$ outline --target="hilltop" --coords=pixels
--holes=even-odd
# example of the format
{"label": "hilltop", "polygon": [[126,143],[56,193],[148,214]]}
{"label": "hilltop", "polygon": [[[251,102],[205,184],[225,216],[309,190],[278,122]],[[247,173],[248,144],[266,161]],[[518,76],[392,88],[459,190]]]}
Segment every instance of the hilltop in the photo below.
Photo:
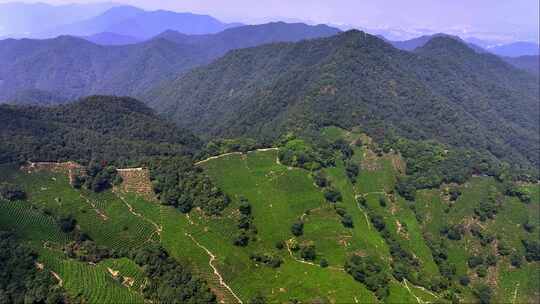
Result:
{"label": "hilltop", "polygon": [[345,128],[360,126],[377,139],[393,132],[411,139],[434,139],[453,146],[474,148],[524,166],[539,165],[535,146],[539,147],[538,86],[535,78],[510,66],[494,55],[479,54],[462,43],[451,38],[436,37],[414,53],[399,51],[379,38],[357,31],[350,31],[332,37],[292,43],[281,43],[233,51],[207,66],[196,69],[151,91],[143,99],[170,119],[204,137],[211,138],[247,136],[270,142],[286,132],[307,133],[324,126],[337,124]]}

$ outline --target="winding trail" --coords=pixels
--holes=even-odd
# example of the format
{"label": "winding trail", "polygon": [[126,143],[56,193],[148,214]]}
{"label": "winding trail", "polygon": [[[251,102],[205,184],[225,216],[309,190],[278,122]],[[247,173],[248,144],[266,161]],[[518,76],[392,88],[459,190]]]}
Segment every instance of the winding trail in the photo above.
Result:
{"label": "winding trail", "polygon": [[216,256],[204,246],[199,243],[192,235],[186,232],[185,235],[191,239],[196,245],[202,249],[210,256],[209,265],[213,270],[214,274],[218,277],[220,285],[226,288],[235,298],[240,304],[243,304],[242,300],[237,296],[229,285],[227,285],[217,268],[213,263],[216,259]]}
{"label": "winding trail", "polygon": [[158,224],[151,220],[147,218],[141,214],[135,211],[135,210],[132,205],[128,203],[126,199],[118,193],[117,194],[117,195],[120,199],[126,206],[127,207],[129,212],[133,214],[135,216],[139,217],[145,221],[151,224],[155,227],[156,231],[156,232],[160,237],[161,239],[162,228],[163,227],[158,225]]}
{"label": "winding trail", "polygon": [[409,292],[417,301],[419,304],[423,304],[424,303],[419,297],[414,294],[410,288],[407,283],[407,282],[406,278],[403,282],[403,283],[405,287]]}
{"label": "winding trail", "polygon": [[105,221],[106,221],[110,218],[98,208],[97,207],[94,202],[93,202],[82,194],[80,194],[80,197],[84,199],[88,203],[89,203],[94,210],[98,215],[99,216]]}
{"label": "winding trail", "polygon": [[251,152],[259,152],[274,151],[279,149],[277,148],[272,147],[270,148],[265,148],[253,150],[245,152],[232,152],[219,155],[210,157],[206,159],[195,163],[195,166],[197,166],[205,163],[211,160],[217,159],[228,156],[233,155],[242,155],[247,154]]}

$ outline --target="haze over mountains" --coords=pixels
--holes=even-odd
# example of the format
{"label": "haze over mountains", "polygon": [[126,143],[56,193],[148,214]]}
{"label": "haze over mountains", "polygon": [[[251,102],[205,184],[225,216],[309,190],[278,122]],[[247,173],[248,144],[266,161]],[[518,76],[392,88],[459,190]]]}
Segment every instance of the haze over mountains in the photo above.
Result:
{"label": "haze over mountains", "polygon": [[[172,79],[191,68],[207,63],[233,49],[280,41],[291,41],[330,36],[340,31],[326,26],[309,26],[302,24],[271,23],[273,24],[237,27],[212,35],[190,36],[169,30],[156,38],[138,44],[119,46],[107,46],[97,45],[82,39],[69,36],[62,36],[54,39],[40,40],[25,39],[0,41],[0,62],[3,68],[0,72],[0,100],[9,101],[28,90],[38,90],[56,95],[61,99],[72,99],[93,94],[105,94],[137,96],[167,79]],[[11,78],[10,75],[20,75]]]}

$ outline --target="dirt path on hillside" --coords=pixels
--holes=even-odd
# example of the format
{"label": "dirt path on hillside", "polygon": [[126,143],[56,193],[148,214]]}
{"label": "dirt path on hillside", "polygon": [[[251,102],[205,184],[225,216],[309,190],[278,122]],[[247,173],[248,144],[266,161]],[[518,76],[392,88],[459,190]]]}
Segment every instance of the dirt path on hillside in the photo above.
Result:
{"label": "dirt path on hillside", "polygon": [[135,211],[135,210],[132,205],[128,203],[126,199],[119,194],[117,192],[117,195],[120,199],[126,206],[127,207],[129,212],[135,216],[139,217],[145,221],[151,224],[155,227],[156,231],[156,232],[160,237],[161,239],[162,228],[163,227],[158,225],[158,224],[151,220],[147,218],[141,214]]}
{"label": "dirt path on hillside", "polygon": [[107,215],[98,208],[97,207],[94,202],[93,202],[89,199],[83,195],[81,194],[80,193],[80,197],[84,199],[86,202],[90,204],[93,209],[98,215],[98,216],[102,218],[103,221],[107,221],[109,218]]}
{"label": "dirt path on hillside", "polygon": [[220,285],[227,289],[234,297],[238,302],[238,303],[243,304],[242,300],[237,296],[229,285],[228,286],[219,272],[216,266],[213,264],[216,259],[216,256],[204,246],[199,243],[192,235],[186,232],[185,235],[191,239],[198,247],[202,249],[207,253],[210,258],[209,262],[209,266],[213,269],[214,275],[216,275],[219,281]]}
{"label": "dirt path on hillside", "polygon": [[261,149],[258,149],[250,151],[244,152],[232,152],[219,155],[210,157],[206,159],[195,163],[195,166],[197,166],[205,163],[211,160],[217,159],[228,156],[233,155],[245,155],[252,152],[258,152],[275,151],[279,149],[277,148],[265,148]]}
{"label": "dirt path on hillside", "polygon": [[61,288],[63,285],[64,281],[62,279],[56,272],[52,271],[51,272],[51,273],[58,282],[58,284]]}

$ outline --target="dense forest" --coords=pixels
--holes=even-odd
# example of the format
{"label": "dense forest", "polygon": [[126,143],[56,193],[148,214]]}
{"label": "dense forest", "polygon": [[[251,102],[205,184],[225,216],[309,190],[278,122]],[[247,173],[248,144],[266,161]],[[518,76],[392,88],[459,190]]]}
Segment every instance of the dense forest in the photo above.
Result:
{"label": "dense forest", "polygon": [[263,142],[272,142],[286,132],[307,133],[326,125],[338,125],[345,128],[360,126],[379,142],[390,132],[415,140],[432,139],[458,147],[472,148],[525,167],[538,166],[539,124],[538,85],[533,76],[513,68],[493,55],[477,53],[460,42],[448,37],[436,37],[414,53],[397,50],[379,38],[357,31],[351,31],[333,37],[290,44],[276,44],[234,51],[206,67],[196,69],[172,83],[166,84],[144,98],[149,104],[181,126],[188,128],[207,138],[249,136]]}
{"label": "dense forest", "polygon": [[188,131],[181,130],[170,123],[165,122],[150,109],[136,99],[99,96],[92,96],[70,104],[52,107],[18,106],[0,105],[0,120],[3,124],[0,133],[0,162],[49,161],[75,161],[86,165],[92,160],[124,165],[139,162],[148,157],[192,153],[200,147],[201,142]]}

